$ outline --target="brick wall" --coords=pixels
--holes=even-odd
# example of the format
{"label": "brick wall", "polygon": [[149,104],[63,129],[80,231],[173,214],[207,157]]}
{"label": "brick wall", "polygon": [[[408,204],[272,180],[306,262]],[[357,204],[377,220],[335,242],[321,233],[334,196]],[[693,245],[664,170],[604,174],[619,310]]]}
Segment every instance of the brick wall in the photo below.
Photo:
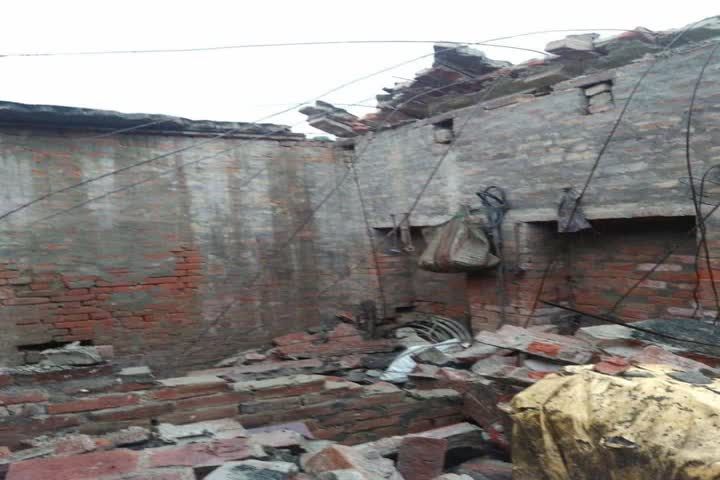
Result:
{"label": "brick wall", "polygon": [[[17,364],[23,360],[17,348],[77,340],[114,345],[120,364],[146,364],[171,371],[215,361],[247,346],[265,343],[272,336],[318,324],[324,319],[376,295],[374,271],[356,271],[348,281],[337,281],[347,276],[350,266],[367,260],[367,239],[350,180],[308,223],[289,246],[282,246],[346,172],[344,153],[324,143],[290,139],[223,138],[48,198],[0,222],[0,323],[4,332],[0,353],[0,364]],[[5,127],[0,132],[0,203],[4,212],[49,192],[206,139],[181,135],[133,134],[93,139],[89,132]]]}
{"label": "brick wall", "polygon": [[[444,161],[412,215],[412,225],[417,227],[440,224],[455,214],[461,204],[478,205],[475,192],[494,184],[506,190],[511,208],[506,217],[508,320],[522,324],[529,314],[548,259],[559,250],[556,265],[545,280],[544,298],[563,301],[577,300],[578,306],[602,308],[648,264],[655,261],[666,243],[665,230],[630,239],[626,251],[609,258],[606,245],[619,245],[614,235],[579,248],[575,265],[569,255],[573,250],[549,230],[541,232],[538,225],[555,220],[562,189],[571,186],[581,189],[599,152],[633,87],[649,66],[647,59],[598,74],[611,79],[616,108],[589,115],[582,107],[582,77],[554,84],[551,94],[504,106],[481,104],[382,131],[359,141],[356,149],[365,153],[357,162],[372,225],[377,228],[390,227],[390,213],[408,211],[438,161]],[[602,159],[582,204],[590,220],[695,215],[687,190],[684,139],[687,110],[694,83],[711,46],[694,44],[660,57],[639,88]],[[693,238],[687,235],[689,244],[671,261],[673,271],[657,272],[649,283],[632,297],[622,312],[629,318],[687,316],[692,307],[686,288],[694,273],[686,255],[693,254]],[[696,179],[717,160],[717,142],[720,137],[720,72],[716,55],[705,73],[695,104],[692,161]],[[500,311],[494,275],[482,273],[468,277],[468,300],[475,329],[496,326]],[[447,145],[434,142],[433,124],[448,118],[454,119],[455,139],[446,157]],[[717,311],[706,272],[702,272],[702,299],[708,312]],[[535,323],[546,322],[558,313],[540,304]],[[717,225],[710,225],[711,257],[717,246]],[[520,230],[521,244],[514,250],[516,230]],[[622,279],[614,275],[624,268],[631,269]]]}
{"label": "brick wall", "polygon": [[[557,234],[555,222],[539,223],[521,226],[525,231],[520,244],[512,242],[507,244],[508,271],[505,284],[507,302],[506,315],[508,323],[524,325],[532,313],[536,298],[566,304],[591,313],[604,314],[611,310],[619,299],[644,276],[669,249],[676,247],[675,253],[632,292],[614,312],[621,317],[632,320],[655,318],[690,318],[693,312],[693,292],[696,280],[694,261],[695,237],[688,234],[694,226],[693,217],[668,217],[594,221],[594,230],[567,234]],[[482,274],[474,274],[469,277],[468,295],[473,309],[473,325],[476,330],[494,328],[501,320],[501,311],[497,294],[497,277],[493,271]],[[556,321],[566,315],[562,312],[537,302],[531,324],[544,324]]]}

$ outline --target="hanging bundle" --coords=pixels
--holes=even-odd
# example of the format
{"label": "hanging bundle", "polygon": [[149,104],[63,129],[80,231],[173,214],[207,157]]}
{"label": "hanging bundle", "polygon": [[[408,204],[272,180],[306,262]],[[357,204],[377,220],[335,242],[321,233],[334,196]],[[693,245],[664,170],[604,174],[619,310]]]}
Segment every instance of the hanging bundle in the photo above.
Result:
{"label": "hanging bundle", "polygon": [[472,216],[467,208],[464,209],[447,222],[434,228],[426,238],[428,238],[428,245],[420,257],[418,264],[421,269],[443,273],[454,273],[481,270],[496,266],[500,261],[492,252],[491,245],[483,229],[483,221]]}

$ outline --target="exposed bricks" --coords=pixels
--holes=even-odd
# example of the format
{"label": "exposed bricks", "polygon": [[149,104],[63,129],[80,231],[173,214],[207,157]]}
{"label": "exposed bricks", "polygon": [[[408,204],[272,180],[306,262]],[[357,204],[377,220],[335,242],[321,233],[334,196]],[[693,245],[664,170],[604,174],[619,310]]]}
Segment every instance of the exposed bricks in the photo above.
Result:
{"label": "exposed bricks", "polygon": [[93,421],[102,422],[115,422],[127,420],[142,419],[151,419],[173,411],[175,406],[171,403],[168,402],[164,403],[150,403],[133,407],[126,407],[109,410],[91,412],[90,417]]}
{"label": "exposed bricks", "polygon": [[139,453],[130,450],[118,449],[114,451],[90,453],[83,455],[74,456],[69,460],[61,457],[57,458],[42,458],[13,463],[8,472],[7,480],[28,480],[51,479],[95,480],[105,475],[122,475],[130,473],[136,469],[139,459]]}
{"label": "exposed bricks", "polygon": [[76,400],[64,403],[48,405],[48,413],[54,414],[59,413],[70,413],[99,410],[126,406],[137,405],[140,401],[140,396],[133,394],[126,395],[111,395],[98,397],[93,399],[81,400]]}
{"label": "exposed bricks", "polygon": [[24,390],[17,390],[11,391],[0,391],[0,405],[9,405],[25,403],[32,403],[43,402],[48,399],[47,393],[43,390],[38,389]]}

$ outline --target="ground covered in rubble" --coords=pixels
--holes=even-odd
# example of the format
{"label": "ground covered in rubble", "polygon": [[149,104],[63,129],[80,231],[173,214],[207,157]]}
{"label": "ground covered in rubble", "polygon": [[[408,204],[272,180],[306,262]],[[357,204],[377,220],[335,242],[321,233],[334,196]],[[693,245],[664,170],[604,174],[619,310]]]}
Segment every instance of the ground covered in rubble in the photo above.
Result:
{"label": "ground covered in rubble", "polygon": [[575,336],[558,335],[548,326],[524,328],[507,326],[495,332],[481,332],[471,341],[456,338],[438,342],[421,329],[397,328],[386,338],[370,339],[352,324],[339,321],[324,328],[277,337],[271,347],[241,352],[219,363],[216,368],[191,372],[184,377],[156,379],[148,367],[115,368],[111,348],[74,345],[40,352],[35,364],[0,371],[0,478],[8,480],[62,479],[69,480],[313,479],[489,479],[512,479],[510,399],[547,375],[561,373],[574,365],[589,365],[601,375],[621,375],[636,364],[671,364],[679,381],[697,383],[715,377],[715,357],[633,334],[627,327],[603,326],[581,328]]}

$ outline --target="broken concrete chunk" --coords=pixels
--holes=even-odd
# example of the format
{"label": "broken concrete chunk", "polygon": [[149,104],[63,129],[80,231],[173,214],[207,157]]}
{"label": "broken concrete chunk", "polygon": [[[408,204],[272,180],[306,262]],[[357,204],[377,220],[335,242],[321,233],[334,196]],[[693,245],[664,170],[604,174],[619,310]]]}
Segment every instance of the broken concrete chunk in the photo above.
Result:
{"label": "broken concrete chunk", "polygon": [[150,440],[151,434],[148,429],[138,426],[130,426],[128,428],[114,432],[109,433],[104,436],[104,439],[111,443],[112,445],[117,447],[140,444]]}
{"label": "broken concrete chunk", "polygon": [[494,60],[487,57],[482,51],[469,47],[457,44],[445,43],[439,43],[434,45],[435,59],[434,65],[438,66],[442,66],[459,71],[467,75],[476,76],[483,75],[512,65],[510,62]]}
{"label": "broken concrete chunk", "polygon": [[465,448],[476,448],[484,443],[482,428],[467,422],[463,422],[418,433],[405,436],[393,436],[355,446],[355,448],[362,450],[375,450],[385,457],[396,455],[403,439],[408,436],[417,436],[429,438],[440,438],[448,440],[448,449]]}
{"label": "broken concrete chunk", "polygon": [[489,357],[499,352],[500,348],[493,346],[481,343],[477,343],[464,350],[451,355],[456,360],[465,363],[473,363],[485,358]]}
{"label": "broken concrete chunk", "polygon": [[458,399],[461,395],[459,392],[453,389],[433,389],[429,390],[407,390],[407,393],[413,398],[420,400],[445,399]]}
{"label": "broken concrete chunk", "polygon": [[425,363],[438,366],[443,366],[448,364],[452,362],[452,358],[440,350],[434,347],[429,347],[414,355],[415,360],[421,363]]}
{"label": "broken concrete chunk", "polygon": [[145,366],[138,366],[136,367],[131,367],[123,368],[118,374],[119,378],[125,383],[151,383],[155,381],[155,377],[149,367]]}
{"label": "broken concrete chunk", "polygon": [[303,444],[305,439],[304,436],[297,432],[289,430],[276,430],[278,431],[264,432],[260,432],[252,434],[249,437],[251,441],[263,447],[284,448],[295,446],[299,446]]}
{"label": "broken concrete chunk", "polygon": [[165,423],[163,423],[158,426],[158,435],[161,440],[167,443],[175,443],[179,444],[188,443],[204,439],[208,439],[212,437],[212,433],[205,428],[197,424],[181,425],[176,425]]}
{"label": "broken concrete chunk", "polygon": [[40,363],[43,365],[54,366],[73,366],[94,365],[103,362],[103,359],[94,346],[81,346],[77,341],[60,348],[43,350],[40,354],[41,359]]}
{"label": "broken concrete chunk", "polygon": [[354,470],[361,474],[364,480],[401,480],[402,478],[391,460],[382,457],[378,451],[370,448],[362,449],[340,445],[332,445],[317,453],[306,462],[305,468],[308,473],[319,474],[325,472],[331,472],[341,470]]}
{"label": "broken concrete chunk", "polygon": [[705,374],[715,377],[720,377],[720,371],[705,364],[694,360],[677,355],[661,347],[652,345],[645,348],[639,353],[629,359],[632,364],[637,365],[659,365],[657,364],[667,365],[678,371],[693,372]]}
{"label": "broken concrete chunk", "polygon": [[472,372],[478,375],[493,377],[497,376],[501,376],[509,372],[517,367],[516,364],[517,361],[515,357],[507,356],[493,356],[478,361],[471,368]]}
{"label": "broken concrete chunk", "polygon": [[298,473],[298,469],[295,464],[287,462],[275,462],[255,460],[244,460],[246,461],[230,462],[226,463],[221,466],[208,475],[204,480],[290,480]]}
{"label": "broken concrete chunk", "polygon": [[564,39],[553,41],[547,44],[545,48],[546,51],[557,55],[564,55],[591,52],[595,50],[594,41],[600,36],[595,33],[588,33],[590,34],[573,35],[569,35]]}
{"label": "broken concrete chunk", "polygon": [[323,101],[316,101],[315,106],[308,106],[300,109],[300,113],[308,116],[308,123],[312,126],[328,133],[341,137],[352,137],[359,134],[353,130],[353,125],[358,121],[358,117],[345,110]]}
{"label": "broken concrete chunk", "polygon": [[588,343],[578,338],[555,334],[539,332],[508,325],[495,332],[480,332],[476,337],[476,341],[498,347],[525,352],[536,356],[577,364],[584,364],[589,362],[596,353],[595,349]]}
{"label": "broken concrete chunk", "polygon": [[610,91],[611,87],[609,83],[600,83],[595,85],[584,88],[584,94],[588,97],[592,97],[601,93],[608,92]]}
{"label": "broken concrete chunk", "polygon": [[169,443],[180,444],[184,444],[213,439],[218,439],[241,438],[247,436],[247,432],[240,423],[235,420],[229,418],[225,419],[213,420],[182,425],[176,425],[167,423],[163,423],[158,426],[158,435],[161,440]]}

